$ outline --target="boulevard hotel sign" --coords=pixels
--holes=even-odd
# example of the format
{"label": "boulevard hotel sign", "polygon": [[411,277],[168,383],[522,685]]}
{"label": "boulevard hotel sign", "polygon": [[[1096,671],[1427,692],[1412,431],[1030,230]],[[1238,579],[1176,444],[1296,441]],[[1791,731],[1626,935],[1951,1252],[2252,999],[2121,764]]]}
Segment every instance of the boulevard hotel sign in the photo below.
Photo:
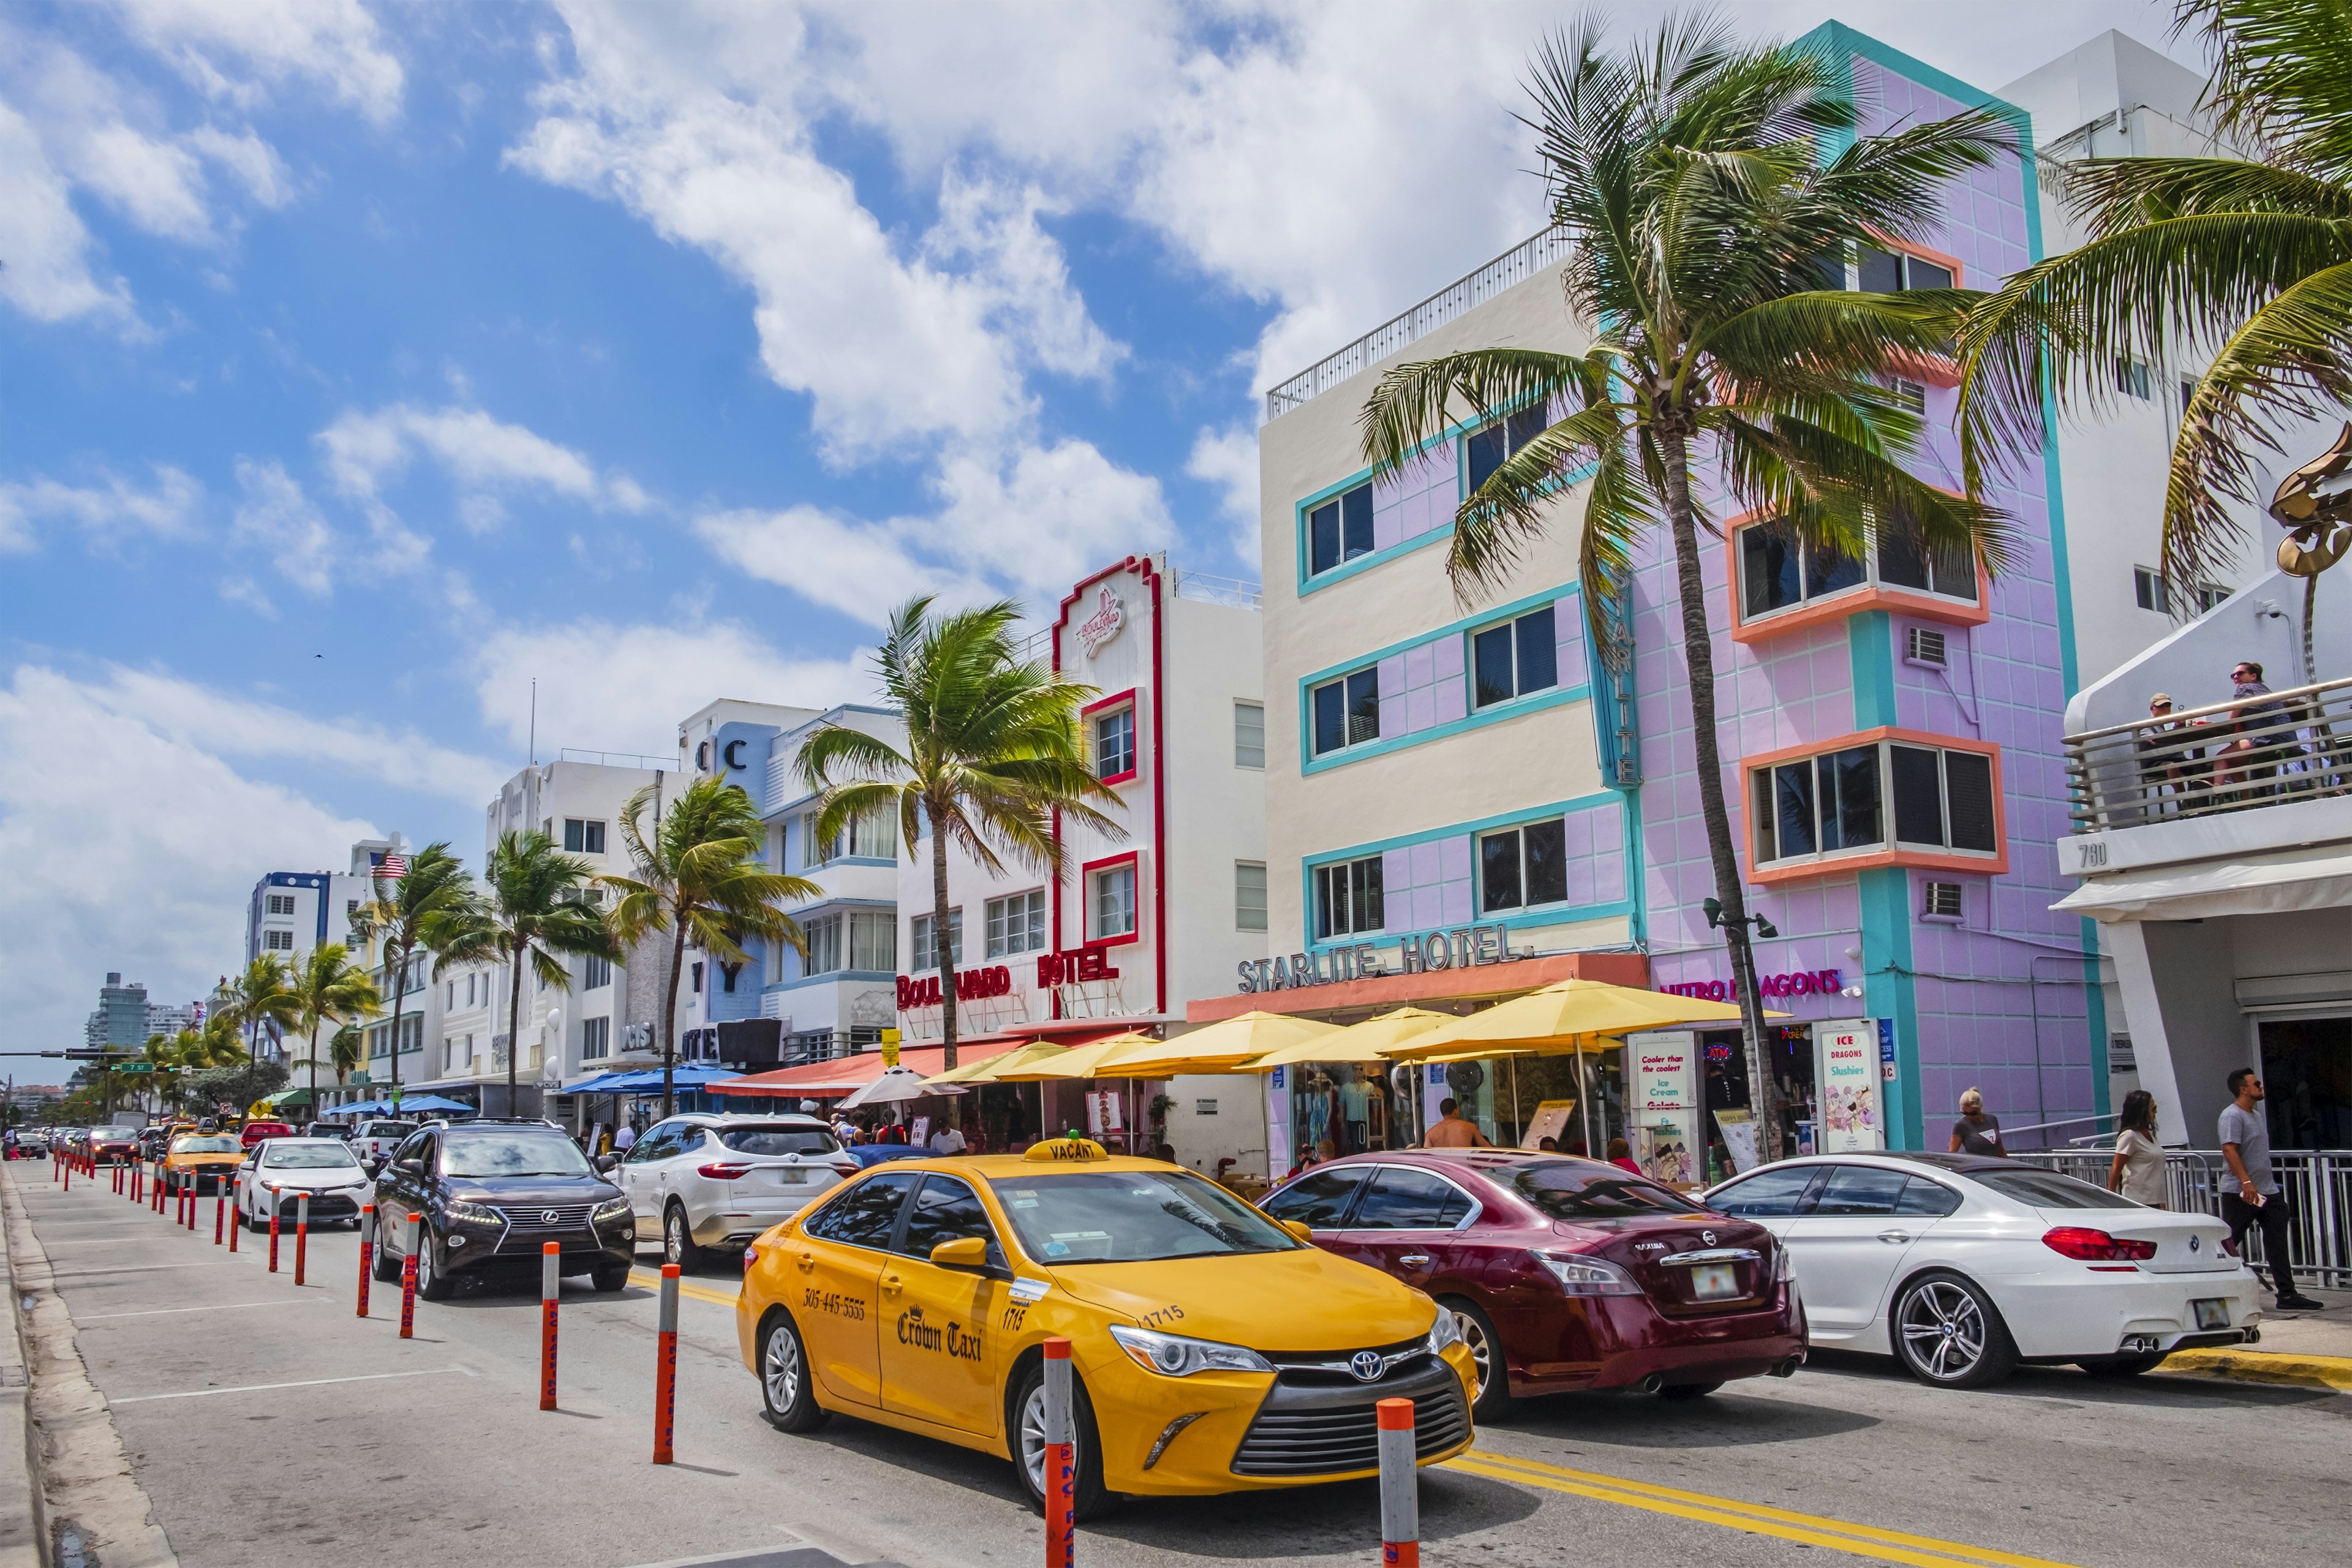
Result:
{"label": "boulevard hotel sign", "polygon": [[1440,930],[1398,939],[1393,969],[1383,963],[1379,946],[1369,942],[1239,963],[1238,990],[1245,994],[1308,987],[1392,974],[1409,974],[1507,963],[1535,956],[1532,950],[1510,950],[1507,927],[1499,923]]}

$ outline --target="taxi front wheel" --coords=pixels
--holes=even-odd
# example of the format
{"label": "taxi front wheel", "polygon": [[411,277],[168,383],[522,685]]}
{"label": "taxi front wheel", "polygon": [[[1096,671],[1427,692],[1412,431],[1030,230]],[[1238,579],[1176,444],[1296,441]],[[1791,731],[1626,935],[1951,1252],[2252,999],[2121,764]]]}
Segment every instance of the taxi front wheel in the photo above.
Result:
{"label": "taxi front wheel", "polygon": [[761,1381],[765,1419],[779,1430],[795,1434],[814,1431],[825,1424],[830,1415],[814,1401],[805,1349],[790,1318],[780,1312],[772,1317],[763,1331],[760,1352]]}
{"label": "taxi front wheel", "polygon": [[[1014,1467],[1032,1507],[1042,1514],[1045,1506],[1045,1462],[1044,1366],[1041,1359],[1028,1366],[1013,1402],[1015,1419]],[[1075,1400],[1075,1472],[1074,1519],[1083,1522],[1112,1510],[1118,1499],[1104,1486],[1097,1427],[1085,1384],[1074,1375],[1072,1381]]]}

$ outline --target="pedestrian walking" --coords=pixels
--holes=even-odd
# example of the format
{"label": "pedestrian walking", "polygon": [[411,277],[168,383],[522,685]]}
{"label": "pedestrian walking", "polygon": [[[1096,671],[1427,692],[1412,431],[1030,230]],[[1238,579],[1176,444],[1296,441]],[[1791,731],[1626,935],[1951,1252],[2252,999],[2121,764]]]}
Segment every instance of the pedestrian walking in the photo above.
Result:
{"label": "pedestrian walking", "polygon": [[1978,1089],[1971,1087],[1963,1092],[1958,1101],[1959,1116],[1953,1125],[1948,1144],[1948,1152],[2006,1157],[1998,1121],[1985,1112],[1982,1095]]}
{"label": "pedestrian walking", "polygon": [[614,1139],[614,1150],[616,1153],[625,1154],[632,1148],[636,1139],[636,1132],[633,1121],[621,1124]]}
{"label": "pedestrian walking", "polygon": [[2147,1090],[2135,1089],[2126,1095],[2119,1118],[2119,1132],[2107,1182],[2108,1190],[2151,1207],[2166,1208],[2167,1191],[2164,1156],[2156,1136],[2157,1112],[2155,1099]]}
{"label": "pedestrian walking", "polygon": [[2219,1137],[2228,1172],[2222,1201],[2222,1216],[2231,1227],[2231,1249],[2242,1254],[2245,1232],[2259,1224],[2276,1292],[2278,1309],[2284,1310],[2321,1310],[2325,1304],[2301,1294],[2294,1286],[2290,1263],[2292,1207],[2273,1172],[2267,1116],[2257,1110],[2265,1097],[2264,1086],[2252,1068],[2235,1068],[2225,1080],[2233,1100],[2220,1114]]}

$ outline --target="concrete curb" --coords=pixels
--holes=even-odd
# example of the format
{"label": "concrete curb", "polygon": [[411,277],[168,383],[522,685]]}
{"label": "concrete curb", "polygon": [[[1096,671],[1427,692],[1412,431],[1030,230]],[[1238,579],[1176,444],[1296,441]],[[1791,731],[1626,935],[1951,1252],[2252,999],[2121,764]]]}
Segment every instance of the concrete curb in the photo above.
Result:
{"label": "concrete curb", "polygon": [[50,1262],[31,1225],[12,1170],[0,1166],[0,1212],[4,1212],[12,1310],[21,1332],[29,1374],[27,1413],[43,1523],[40,1542],[43,1562],[48,1558],[48,1531],[70,1524],[89,1553],[108,1568],[178,1568],[176,1554],[154,1516],[152,1503],[135,1477],[105,1399],[92,1382],[77,1343],[74,1323],[55,1286]]}
{"label": "concrete curb", "polygon": [[2162,1371],[2271,1384],[2284,1384],[2352,1391],[2352,1358],[2225,1349],[2196,1349],[2173,1352],[2162,1364]]}
{"label": "concrete curb", "polygon": [[14,1269],[8,1268],[9,1304],[7,1331],[0,1337],[0,1568],[45,1568],[48,1536],[37,1462],[38,1444],[30,1407],[29,1383],[21,1318],[23,1298],[15,1287]]}

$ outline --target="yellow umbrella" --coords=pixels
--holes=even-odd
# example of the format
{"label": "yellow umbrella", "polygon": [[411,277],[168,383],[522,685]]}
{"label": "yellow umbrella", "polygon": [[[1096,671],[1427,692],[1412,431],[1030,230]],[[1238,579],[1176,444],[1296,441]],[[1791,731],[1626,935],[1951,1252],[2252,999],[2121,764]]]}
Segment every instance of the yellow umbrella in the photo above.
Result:
{"label": "yellow umbrella", "polygon": [[1456,1016],[1406,1005],[1385,1015],[1273,1051],[1243,1065],[1242,1070],[1252,1072],[1269,1071],[1281,1066],[1316,1062],[1383,1063],[1399,1044],[1417,1038],[1436,1027],[1457,1021]]}
{"label": "yellow umbrella", "polygon": [[1338,1025],[1255,1010],[1192,1031],[1173,1040],[1139,1045],[1097,1061],[1092,1077],[1162,1078],[1181,1074],[1229,1072],[1274,1051],[1305,1045],[1342,1033]]}
{"label": "yellow umbrella", "polygon": [[1102,1058],[1140,1045],[1158,1047],[1162,1042],[1139,1033],[1128,1032],[1065,1050],[1061,1054],[997,1072],[995,1082],[1024,1082],[1081,1079],[1095,1076],[1093,1069]]}
{"label": "yellow umbrella", "polygon": [[1040,1040],[1017,1047],[1011,1052],[947,1070],[925,1079],[927,1084],[983,1083],[1000,1081],[997,1075],[1002,1071],[1064,1054],[1069,1048]]}
{"label": "yellow umbrella", "polygon": [[[1612,1036],[1704,1023],[1737,1022],[1741,1016],[1736,1005],[1582,979],[1570,979],[1486,1009],[1412,1040],[1391,1054],[1402,1060],[1466,1053],[1472,1047],[1503,1047],[1559,1051],[1597,1048],[1585,1043],[1592,1036]],[[1500,1054],[1492,1049],[1475,1054]]]}

